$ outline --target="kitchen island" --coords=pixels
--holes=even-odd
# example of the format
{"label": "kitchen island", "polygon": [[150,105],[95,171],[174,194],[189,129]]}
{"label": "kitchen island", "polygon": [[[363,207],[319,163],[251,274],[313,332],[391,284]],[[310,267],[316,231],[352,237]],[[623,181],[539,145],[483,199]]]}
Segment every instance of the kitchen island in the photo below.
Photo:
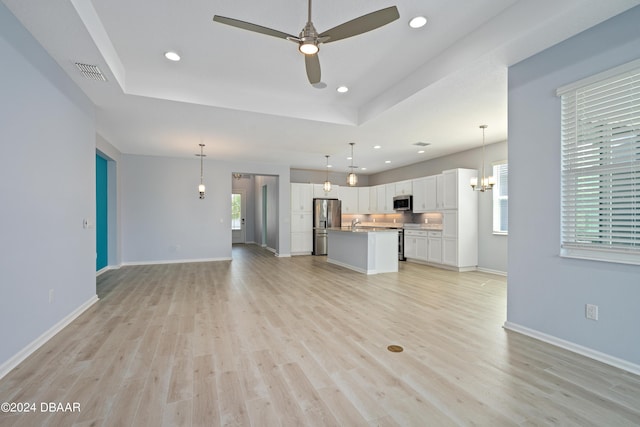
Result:
{"label": "kitchen island", "polygon": [[359,227],[355,228],[345,227],[328,229],[328,239],[327,262],[345,267],[366,274],[373,274],[393,272],[398,272],[398,233],[397,229]]}

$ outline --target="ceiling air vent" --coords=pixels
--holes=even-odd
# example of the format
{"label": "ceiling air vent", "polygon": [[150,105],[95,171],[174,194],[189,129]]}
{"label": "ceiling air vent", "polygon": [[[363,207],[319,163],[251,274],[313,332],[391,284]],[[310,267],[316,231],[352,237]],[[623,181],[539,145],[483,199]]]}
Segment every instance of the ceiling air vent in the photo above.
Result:
{"label": "ceiling air vent", "polygon": [[430,143],[424,142],[417,142],[413,144],[413,145],[421,147],[425,147],[429,145],[430,145]]}
{"label": "ceiling air vent", "polygon": [[76,62],[75,64],[85,78],[92,80],[107,81],[107,80],[100,70],[96,65],[92,65],[80,63]]}

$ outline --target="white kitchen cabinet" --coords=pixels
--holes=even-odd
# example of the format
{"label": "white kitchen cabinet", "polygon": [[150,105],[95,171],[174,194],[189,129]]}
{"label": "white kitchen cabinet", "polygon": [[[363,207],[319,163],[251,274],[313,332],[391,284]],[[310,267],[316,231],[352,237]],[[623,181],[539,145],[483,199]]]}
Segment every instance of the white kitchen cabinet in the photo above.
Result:
{"label": "white kitchen cabinet", "polygon": [[441,231],[429,231],[427,237],[427,261],[433,263],[437,263],[439,264],[443,263],[443,257],[442,248],[443,244],[442,233]]}
{"label": "white kitchen cabinet", "polygon": [[426,190],[426,182],[427,178],[426,177],[422,178],[416,179],[412,181],[413,201],[413,213],[419,213],[428,212],[426,199],[427,195]]}
{"label": "white kitchen cabinet", "polygon": [[358,206],[357,213],[362,214],[368,214],[375,213],[371,206],[371,187],[358,187]]}
{"label": "white kitchen cabinet", "polygon": [[291,183],[291,202],[290,225],[291,253],[295,255],[308,254],[312,253],[313,223],[313,196],[314,184]]}
{"label": "white kitchen cabinet", "polygon": [[460,271],[472,270],[476,268],[478,260],[477,194],[474,192],[476,203],[464,209],[450,210],[443,211],[443,220],[442,243],[443,264],[454,267]]}
{"label": "white kitchen cabinet", "polygon": [[425,206],[424,210],[427,212],[432,211],[439,209],[439,201],[437,188],[438,178],[439,175],[432,175],[424,178],[424,190]]}
{"label": "white kitchen cabinet", "polygon": [[442,241],[442,264],[450,266],[457,267],[458,261],[458,244],[457,239],[443,238]]}
{"label": "white kitchen cabinet", "polygon": [[301,212],[297,213],[291,213],[291,233],[298,232],[305,232],[309,231],[310,233],[313,228],[313,223],[312,225],[313,217],[313,213],[306,213]]}
{"label": "white kitchen cabinet", "polygon": [[427,252],[428,254],[427,246],[428,232],[425,230],[404,230],[404,254],[406,259],[415,259],[423,261],[427,261],[428,259]]}
{"label": "white kitchen cabinet", "polygon": [[405,180],[407,181],[402,181],[394,183],[394,195],[396,196],[407,195],[412,195],[412,180]]}
{"label": "white kitchen cabinet", "polygon": [[338,185],[334,185],[332,184],[330,192],[325,192],[323,184],[313,184],[313,198],[340,198],[338,197],[340,186]]}
{"label": "white kitchen cabinet", "polygon": [[393,195],[395,191],[395,184],[383,184],[375,186],[376,194],[376,213],[380,214],[387,213],[393,213]]}
{"label": "white kitchen cabinet", "polygon": [[391,183],[389,184],[385,184],[385,208],[384,213],[395,213],[394,209],[393,208],[393,199],[395,196],[395,183]]}
{"label": "white kitchen cabinet", "polygon": [[312,212],[313,206],[313,184],[297,183],[291,183],[291,212]]}
{"label": "white kitchen cabinet", "polygon": [[291,255],[307,255],[311,254],[313,245],[313,236],[312,231],[303,233],[299,232],[295,233],[291,232]]}
{"label": "white kitchen cabinet", "polygon": [[339,188],[338,197],[341,201],[341,208],[342,214],[353,214],[358,213],[358,188],[356,187],[343,186]]}
{"label": "white kitchen cabinet", "polygon": [[440,209],[458,209],[458,195],[459,169],[458,169],[444,171],[441,175],[441,182],[442,190],[440,199]]}

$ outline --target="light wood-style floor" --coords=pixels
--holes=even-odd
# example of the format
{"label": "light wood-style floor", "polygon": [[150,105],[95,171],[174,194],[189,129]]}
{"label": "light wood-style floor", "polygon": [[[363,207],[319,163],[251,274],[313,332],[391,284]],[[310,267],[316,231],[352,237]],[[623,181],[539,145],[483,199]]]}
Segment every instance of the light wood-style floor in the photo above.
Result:
{"label": "light wood-style floor", "polygon": [[[256,246],[236,246],[233,251],[234,261],[127,267],[105,273],[97,279],[100,301],[0,381],[0,402],[79,402],[81,413],[0,414],[0,425],[33,426],[347,426],[546,425],[607,426],[640,425],[640,378],[608,366],[503,329],[506,301],[506,278],[478,272],[456,273],[402,262],[400,272],[368,277],[327,263],[324,257],[277,258]],[[393,353],[386,350],[391,343],[404,346],[404,353]]]}

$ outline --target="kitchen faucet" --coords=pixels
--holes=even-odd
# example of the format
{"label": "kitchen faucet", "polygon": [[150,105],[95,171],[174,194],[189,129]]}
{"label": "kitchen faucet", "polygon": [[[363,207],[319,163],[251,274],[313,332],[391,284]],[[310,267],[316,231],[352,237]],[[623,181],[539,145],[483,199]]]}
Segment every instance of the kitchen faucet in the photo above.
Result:
{"label": "kitchen faucet", "polygon": [[360,219],[358,218],[354,218],[352,221],[352,228],[354,228],[360,223]]}

